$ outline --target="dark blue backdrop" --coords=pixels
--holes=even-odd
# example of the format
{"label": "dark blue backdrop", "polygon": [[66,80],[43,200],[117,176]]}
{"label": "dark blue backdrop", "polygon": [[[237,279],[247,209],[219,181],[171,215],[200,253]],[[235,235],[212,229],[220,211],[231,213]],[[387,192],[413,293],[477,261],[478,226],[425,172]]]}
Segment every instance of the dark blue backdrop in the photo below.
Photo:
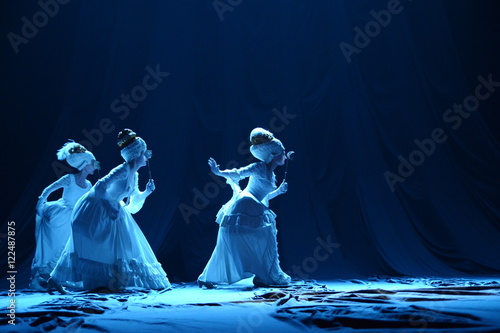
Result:
{"label": "dark blue backdrop", "polygon": [[[217,229],[215,213],[230,196],[230,189],[208,172],[207,159],[212,156],[223,166],[242,166],[252,161],[247,142],[250,130],[258,125],[272,130],[297,157],[288,168],[289,193],[270,202],[278,217],[278,239],[282,268],[299,278],[356,277],[377,274],[446,275],[499,273],[500,267],[499,123],[500,73],[498,40],[499,22],[497,1],[372,0],[291,1],[222,0],[210,1],[92,1],[46,0],[26,2],[11,0],[2,2],[1,101],[4,158],[2,164],[2,231],[5,235],[7,221],[16,221],[18,279],[27,282],[34,246],[34,205],[43,188],[58,178],[62,171],[55,162],[55,152],[69,137],[87,145],[102,163],[101,176],[121,162],[115,139],[119,130],[129,126],[145,139],[155,155],[150,165],[157,188],[136,218],[172,281],[193,281],[202,270],[215,244]],[[147,169],[141,169],[141,188],[147,181]],[[1,258],[6,258],[6,245],[2,238]],[[1,259],[2,273],[7,260]]]}

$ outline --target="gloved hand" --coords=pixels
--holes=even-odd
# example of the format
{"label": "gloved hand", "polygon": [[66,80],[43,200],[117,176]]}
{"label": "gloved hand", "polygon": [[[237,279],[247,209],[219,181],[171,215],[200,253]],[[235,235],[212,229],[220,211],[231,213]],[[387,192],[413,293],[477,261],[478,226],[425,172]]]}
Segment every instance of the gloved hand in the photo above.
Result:
{"label": "gloved hand", "polygon": [[287,192],[288,188],[288,183],[285,181],[284,180],[276,190],[277,195],[283,194]]}
{"label": "gloved hand", "polygon": [[218,164],[217,163],[211,156],[208,161],[208,163],[212,172],[216,175],[220,176],[222,175]]}
{"label": "gloved hand", "polygon": [[146,191],[148,191],[150,193],[154,191],[156,187],[155,188],[154,180],[152,179],[150,179],[147,184],[146,187]]}

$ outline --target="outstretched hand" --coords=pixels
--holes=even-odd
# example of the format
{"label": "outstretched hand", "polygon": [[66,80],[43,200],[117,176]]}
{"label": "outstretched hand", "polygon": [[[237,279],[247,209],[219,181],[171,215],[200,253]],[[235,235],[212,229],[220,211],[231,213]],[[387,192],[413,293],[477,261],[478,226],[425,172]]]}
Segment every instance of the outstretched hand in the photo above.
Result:
{"label": "outstretched hand", "polygon": [[212,172],[216,175],[221,175],[221,172],[219,166],[215,160],[211,157],[210,157],[208,161],[208,163]]}

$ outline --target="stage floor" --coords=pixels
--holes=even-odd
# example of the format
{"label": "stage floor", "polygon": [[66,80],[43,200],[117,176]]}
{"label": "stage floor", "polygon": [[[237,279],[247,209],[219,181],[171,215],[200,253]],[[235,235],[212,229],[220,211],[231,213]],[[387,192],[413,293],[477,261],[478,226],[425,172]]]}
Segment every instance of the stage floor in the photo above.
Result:
{"label": "stage floor", "polygon": [[[174,284],[172,290],[160,291],[130,290],[118,293],[95,293],[73,292],[67,295],[52,294],[23,290],[16,292],[15,325],[9,324],[8,310],[3,304],[1,310],[0,331],[5,332],[196,332],[235,332],[239,333],[272,332],[276,333],[341,331],[348,332],[500,332],[500,278],[460,279],[374,277],[366,280],[296,281],[289,288],[254,288],[250,278],[230,286],[220,286],[214,290],[200,289],[194,284]],[[8,293],[4,291],[0,293],[4,304],[8,304]]]}

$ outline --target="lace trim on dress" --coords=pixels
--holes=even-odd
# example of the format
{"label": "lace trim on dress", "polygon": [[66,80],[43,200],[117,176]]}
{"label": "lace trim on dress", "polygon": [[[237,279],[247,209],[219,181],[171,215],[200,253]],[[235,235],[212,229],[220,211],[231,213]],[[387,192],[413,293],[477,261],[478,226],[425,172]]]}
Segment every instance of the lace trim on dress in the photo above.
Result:
{"label": "lace trim on dress", "polygon": [[[84,288],[88,289],[92,289],[100,287],[112,290],[118,290],[130,287],[136,287],[148,289],[163,289],[170,288],[171,286],[159,262],[153,263],[142,263],[135,259],[127,260],[119,259],[113,264],[107,264],[77,257],[73,252],[71,262],[76,264],[77,268],[72,265],[60,265],[57,269],[56,277],[60,282],[69,281],[84,281]],[[75,271],[84,272],[81,276],[77,276]]]}

